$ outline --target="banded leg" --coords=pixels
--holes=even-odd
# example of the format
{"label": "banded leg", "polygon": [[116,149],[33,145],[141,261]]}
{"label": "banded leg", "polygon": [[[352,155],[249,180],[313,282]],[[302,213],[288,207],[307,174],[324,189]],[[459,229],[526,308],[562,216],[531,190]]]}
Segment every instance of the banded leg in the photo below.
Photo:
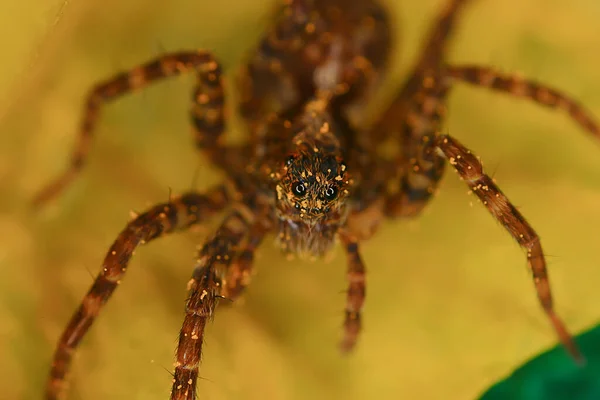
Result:
{"label": "banded leg", "polygon": [[412,75],[421,75],[418,70],[423,71],[429,68],[437,68],[445,62],[449,39],[455,29],[457,20],[464,8],[471,0],[449,0],[444,7],[434,22],[432,27],[427,36],[424,47],[420,54],[416,68]]}
{"label": "banded leg", "polygon": [[521,78],[515,75],[502,74],[490,68],[479,66],[468,65],[464,66],[449,66],[445,69],[446,75],[457,80],[503,92],[519,97],[525,97],[539,104],[550,108],[562,110],[569,114],[572,119],[584,129],[597,138],[600,138],[600,126],[586,109],[577,102],[559,91],[534,81]]}
{"label": "banded leg", "polygon": [[205,330],[207,323],[212,317],[219,300],[222,296],[223,282],[227,275],[229,267],[240,243],[247,234],[254,217],[247,209],[240,209],[233,212],[226,218],[212,239],[206,242],[199,253],[197,263],[188,286],[189,296],[186,305],[186,314],[179,337],[171,396],[171,400],[191,400],[196,399],[196,386],[198,375]]}
{"label": "banded leg", "polygon": [[511,203],[489,176],[484,173],[481,162],[474,154],[455,139],[447,135],[440,135],[436,140],[436,144],[469,187],[475,193],[490,212],[509,232],[522,248],[526,250],[528,264],[531,271],[539,300],[544,310],[551,322],[560,340],[573,359],[578,362],[583,362],[584,359],[564,324],[554,310],[552,297],[546,264],[539,237],[521,214]]}
{"label": "banded leg", "polygon": [[83,117],[79,130],[78,137],[71,159],[71,163],[65,171],[36,195],[33,202],[35,206],[40,206],[61,193],[79,174],[85,163],[89,152],[94,131],[102,106],[126,94],[143,88],[162,79],[193,71],[197,72],[198,78],[192,100],[191,116],[194,127],[195,141],[198,148],[206,151],[214,162],[223,164],[224,160],[220,158],[220,138],[224,130],[224,96],[221,78],[221,67],[209,52],[202,51],[182,52],[167,54],[140,66],[119,74],[95,86],[88,96],[84,106]]}
{"label": "banded leg", "polygon": [[440,130],[445,111],[445,102],[449,86],[440,77],[449,41],[462,11],[470,0],[449,0],[435,20],[426,38],[424,47],[413,70],[409,75],[403,87],[369,134],[375,137],[384,137],[388,135],[399,138],[401,149],[396,161],[395,173],[388,177],[388,193],[386,203],[386,214],[395,217],[412,217],[421,212],[435,192],[444,171],[445,161],[435,152],[433,144],[436,132]]}
{"label": "banded leg", "polygon": [[[406,105],[410,103],[410,99],[422,86],[424,77],[434,72],[439,72],[446,61],[446,56],[448,45],[456,26],[456,24],[464,8],[471,0],[447,0],[447,2],[442,10],[434,21],[426,37],[424,45],[418,57],[418,61],[413,69],[409,74],[407,79],[399,94],[393,102],[391,107],[387,110],[384,119],[392,121],[402,115]],[[392,127],[396,127],[399,125],[392,122]]]}
{"label": "banded leg", "polygon": [[361,312],[364,302],[366,292],[365,281],[365,267],[360,255],[358,246],[358,242],[356,238],[347,234],[343,233],[339,235],[343,242],[348,259],[347,274],[348,283],[347,300],[345,311],[344,330],[343,338],[340,344],[341,351],[346,352],[352,350],[356,343],[361,327]]}
{"label": "banded leg", "polygon": [[60,398],[66,383],[66,376],[69,370],[74,351],[106,303],[125,275],[129,261],[136,248],[140,245],[176,230],[183,230],[195,224],[201,223],[222,209],[226,205],[228,197],[223,187],[216,187],[204,195],[193,193],[186,194],[167,203],[159,204],[132,220],[120,234],[109,250],[103,262],[103,268],[64,331],[60,338],[54,355],[45,397],[48,400],[54,400]]}
{"label": "banded leg", "polygon": [[445,169],[445,160],[435,151],[434,140],[436,133],[441,128],[445,112],[445,103],[449,87],[433,75],[424,77],[421,90],[413,96],[404,121],[402,127],[400,156],[396,160],[399,176],[389,180],[385,208],[386,215],[397,217],[413,217],[420,213],[435,193]]}

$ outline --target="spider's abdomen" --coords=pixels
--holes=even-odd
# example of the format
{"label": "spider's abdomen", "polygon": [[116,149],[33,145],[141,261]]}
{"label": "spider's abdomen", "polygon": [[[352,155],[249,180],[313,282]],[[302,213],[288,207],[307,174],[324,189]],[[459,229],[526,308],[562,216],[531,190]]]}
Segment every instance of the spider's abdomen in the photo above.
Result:
{"label": "spider's abdomen", "polygon": [[349,116],[353,120],[359,120],[366,96],[379,80],[387,61],[391,46],[391,36],[389,22],[384,10],[378,2],[371,0],[293,0],[281,9],[277,23],[272,27],[251,56],[248,64],[243,68],[240,83],[242,98],[240,109],[242,114],[248,121],[252,133],[260,121],[273,112],[278,113],[296,110],[316,95],[317,91],[328,90],[339,92],[337,106],[357,117]]}

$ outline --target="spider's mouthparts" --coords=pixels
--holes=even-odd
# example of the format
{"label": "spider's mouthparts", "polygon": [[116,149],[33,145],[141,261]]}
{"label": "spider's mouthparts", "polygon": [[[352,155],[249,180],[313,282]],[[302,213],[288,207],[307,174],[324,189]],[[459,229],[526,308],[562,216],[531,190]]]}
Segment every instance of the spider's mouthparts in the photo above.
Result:
{"label": "spider's mouthparts", "polygon": [[318,221],[321,219],[305,220],[300,221],[288,219],[280,219],[280,227],[277,241],[282,251],[288,254],[294,254],[303,259],[318,258],[322,257],[328,253],[334,243],[334,238],[340,224],[326,224]]}

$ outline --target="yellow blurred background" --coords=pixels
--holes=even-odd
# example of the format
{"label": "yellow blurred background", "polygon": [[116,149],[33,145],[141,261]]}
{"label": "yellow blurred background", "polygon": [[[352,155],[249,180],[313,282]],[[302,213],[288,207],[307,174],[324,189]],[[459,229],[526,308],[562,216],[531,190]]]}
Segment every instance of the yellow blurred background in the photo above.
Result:
{"label": "yellow blurred background", "polygon": [[[130,210],[140,210],[192,187],[196,170],[200,171],[195,185],[200,191],[220,179],[194,150],[186,121],[192,78],[175,79],[106,107],[86,170],[64,196],[36,215],[27,206],[33,194],[66,166],[85,94],[93,83],[167,51],[198,48],[212,49],[230,73],[235,70],[266,24],[275,1],[226,0],[214,1],[165,0],[141,1],[30,0],[0,3],[0,35],[3,39],[0,85],[0,381],[2,399],[40,399],[55,341],[97,273],[105,251],[128,220]],[[232,307],[221,307],[209,329],[198,391],[203,399],[472,399],[527,358],[555,344],[555,336],[538,305],[522,251],[477,202],[453,173],[448,173],[438,197],[418,220],[387,222],[362,249],[369,273],[363,332],[356,352],[344,358],[337,351],[344,302],[345,260],[339,250],[333,260],[310,263],[286,261],[268,240],[259,253],[256,276],[243,301]],[[551,277],[559,312],[575,332],[597,323],[600,315],[600,255],[598,243],[600,220],[600,145],[564,116],[503,95],[461,86],[452,95],[447,130],[480,155],[490,173],[538,231],[549,259]],[[167,399],[174,352],[196,245],[204,239],[205,231],[167,237],[138,251],[128,275],[81,346],[73,371],[70,399]],[[600,116],[600,3],[595,0],[477,0],[466,12],[452,46],[451,60],[492,65],[506,72],[519,72],[567,92]],[[444,0],[387,1],[399,38],[390,81],[398,84],[414,57],[424,31]]]}

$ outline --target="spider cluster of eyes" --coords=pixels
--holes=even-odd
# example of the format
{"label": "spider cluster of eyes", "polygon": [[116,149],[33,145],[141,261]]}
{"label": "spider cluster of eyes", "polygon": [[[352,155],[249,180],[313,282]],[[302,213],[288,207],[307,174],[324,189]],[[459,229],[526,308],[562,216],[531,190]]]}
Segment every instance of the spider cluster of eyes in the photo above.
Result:
{"label": "spider cluster of eyes", "polygon": [[[292,186],[293,192],[297,199],[302,199],[306,195],[307,189],[308,184],[302,181],[296,181]],[[336,199],[338,191],[337,187],[333,185],[329,185],[322,193],[324,198],[328,201],[332,201]],[[298,209],[302,208],[299,202],[296,202],[294,206]]]}
{"label": "spider cluster of eyes", "polygon": [[[303,170],[301,174],[295,174],[295,180],[293,176],[289,188],[291,194],[288,198],[294,206],[294,208],[304,214],[308,212],[313,213],[329,213],[331,203],[338,198],[340,188],[334,183],[328,183],[329,179],[342,180],[341,176],[337,175],[337,167],[335,168],[336,172],[332,172],[333,166],[319,169],[317,161],[313,159],[311,163],[313,168]],[[287,161],[287,166],[290,167],[297,157],[291,155]],[[317,183],[322,186],[310,193],[309,186]],[[342,164],[341,168],[343,172],[347,168]],[[309,169],[314,169],[313,173]],[[312,202],[308,199],[312,197]],[[308,167],[305,164],[304,168]],[[320,191],[317,194],[316,190]]]}

